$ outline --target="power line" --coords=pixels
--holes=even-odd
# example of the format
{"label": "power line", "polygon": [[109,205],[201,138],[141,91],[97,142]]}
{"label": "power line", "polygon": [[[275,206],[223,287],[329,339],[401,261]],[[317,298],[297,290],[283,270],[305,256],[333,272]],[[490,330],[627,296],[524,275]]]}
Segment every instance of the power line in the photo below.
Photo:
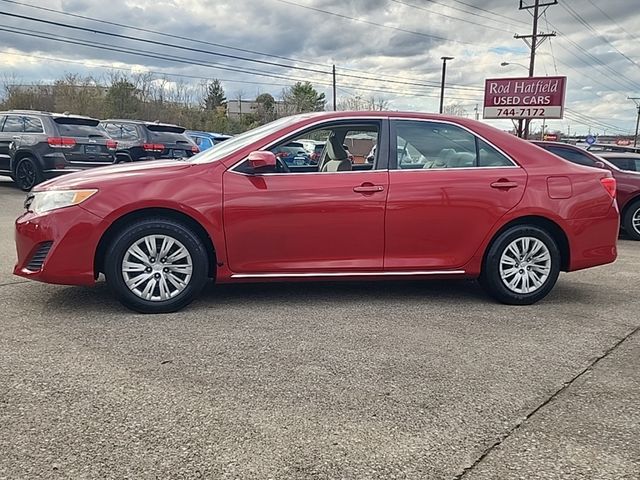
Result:
{"label": "power line", "polygon": [[434,11],[425,7],[409,3],[402,0],[389,0],[395,3],[400,4],[412,8],[420,10],[425,11],[433,15],[443,16],[443,17],[452,19],[479,26],[485,28],[499,31],[504,32],[509,32],[509,30],[480,23],[454,16]]}
{"label": "power line", "polygon": [[[165,37],[178,39],[201,44],[207,45],[268,57],[316,66],[326,66],[319,63],[306,60],[298,59],[247,49],[192,38],[158,31],[140,27],[99,19],[92,17],[57,10],[50,8],[39,6],[13,0],[0,0],[4,2],[71,17],[129,29],[153,34]],[[421,79],[396,76],[387,74],[376,73],[376,75],[392,78],[405,80],[414,80],[418,82],[425,82]],[[471,89],[482,90],[482,88],[450,83],[451,88]],[[359,72],[360,70],[345,67],[338,65],[341,70]],[[438,87],[437,83],[433,81],[433,87]]]}
{"label": "power line", "polygon": [[594,6],[600,13],[617,26],[625,33],[635,40],[640,40],[640,38],[634,35],[625,29],[609,15],[596,4],[591,0],[588,0],[590,4]]}
{"label": "power line", "polygon": [[[460,0],[453,0],[454,2],[476,10],[488,13],[491,15],[498,17],[517,23],[527,25],[529,23],[509,16],[505,15],[480,7],[464,2]],[[471,14],[475,16],[480,16],[480,17],[489,19],[493,21],[498,21],[486,16],[480,15],[476,13],[470,12],[451,5],[440,2],[436,0],[424,0],[432,3],[444,6],[448,8]],[[499,21],[503,23],[503,21]]]}
{"label": "power line", "polygon": [[[311,79],[304,79],[288,76],[283,76],[269,72],[258,71],[251,69],[243,69],[226,66],[211,62],[204,62],[192,59],[164,54],[162,56],[154,53],[128,47],[122,47],[103,43],[99,44],[92,44],[79,39],[46,33],[25,29],[21,31],[0,27],[0,31],[22,35],[27,35],[52,41],[77,45],[84,46],[91,48],[110,51],[132,55],[157,59],[161,60],[198,66],[253,75],[265,76],[284,80],[304,82]],[[425,97],[437,98],[437,95],[431,95],[420,93],[410,93],[402,92],[388,88],[384,90],[362,86],[342,85],[349,88],[355,88],[360,90],[371,91],[382,93],[395,93],[402,96]],[[331,82],[316,80],[312,80],[317,84],[327,86],[331,86]],[[468,97],[450,97],[463,100],[472,100]]]}
{"label": "power line", "polygon": [[[248,58],[235,55],[209,51],[201,49],[171,44],[164,42],[141,38],[73,25],[68,25],[63,23],[43,19],[5,12],[0,12],[0,15],[3,15],[35,22],[86,32],[95,33],[107,36],[136,41],[153,45],[167,47],[199,53],[256,63],[312,73],[316,73],[330,76],[331,72],[310,68],[291,65],[286,65],[275,62]],[[384,83],[432,88],[437,88],[433,85],[428,85],[423,83],[409,82],[398,80],[384,80]],[[382,81],[372,77],[340,73],[342,77],[352,78],[361,80],[378,81]],[[463,89],[464,87],[455,87]]]}
{"label": "power line", "polygon": [[569,5],[565,3],[559,4],[572,16],[580,22],[584,26],[591,31],[594,35],[596,37],[603,41],[613,48],[620,55],[635,66],[640,68],[640,64],[639,64],[624,53],[619,50],[616,46],[603,36],[590,24],[577,12]]}
{"label": "power line", "polygon": [[287,0],[273,0],[275,1],[324,14],[352,21],[390,30],[398,31],[418,36],[457,43],[468,45],[476,45],[475,43],[462,41],[431,34],[404,29],[403,28],[386,25],[362,19],[317,8],[301,4]]}

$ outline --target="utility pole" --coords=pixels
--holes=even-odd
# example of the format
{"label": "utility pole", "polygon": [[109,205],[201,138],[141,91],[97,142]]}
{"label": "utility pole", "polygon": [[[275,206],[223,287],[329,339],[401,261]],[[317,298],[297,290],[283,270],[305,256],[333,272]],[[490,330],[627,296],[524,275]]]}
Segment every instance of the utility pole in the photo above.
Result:
{"label": "utility pole", "polygon": [[333,82],[333,111],[337,110],[336,100],[337,96],[336,89],[336,68],[334,64],[333,66],[332,72]]}
{"label": "utility pole", "polygon": [[479,106],[477,103],[474,109],[475,113],[475,120],[478,121],[479,119]]}
{"label": "utility pole", "polygon": [[453,57],[444,56],[440,58],[443,60],[442,71],[442,76],[441,85],[440,100],[439,113],[441,114],[443,113],[444,105],[444,93],[446,74],[446,64],[447,60],[452,60],[455,58]]}
{"label": "utility pole", "polygon": [[640,97],[628,97],[628,99],[633,101],[636,105],[637,109],[637,117],[635,133],[634,140],[634,147],[637,147],[638,136],[640,123]]}
{"label": "utility pole", "polygon": [[[532,35],[520,35],[516,34],[515,38],[523,40],[530,49],[529,77],[533,77],[535,70],[535,57],[537,48],[548,38],[556,36],[556,32],[548,33],[538,32],[538,22],[541,16],[545,13],[549,6],[557,5],[559,0],[533,0],[533,3],[528,3],[532,0],[520,0],[520,10],[527,10],[533,17]],[[530,123],[530,119],[526,119],[524,129],[522,129],[522,119],[519,120],[519,130],[521,130],[523,138],[528,139]]]}

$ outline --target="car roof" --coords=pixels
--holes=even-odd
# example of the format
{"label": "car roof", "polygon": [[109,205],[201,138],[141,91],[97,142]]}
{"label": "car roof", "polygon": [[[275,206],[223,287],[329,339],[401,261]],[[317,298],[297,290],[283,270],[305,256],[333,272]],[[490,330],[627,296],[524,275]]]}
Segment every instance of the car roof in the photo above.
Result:
{"label": "car roof", "polygon": [[16,115],[26,115],[41,116],[45,116],[53,118],[75,118],[91,120],[96,121],[100,121],[94,117],[84,116],[85,115],[72,114],[68,112],[58,113],[42,111],[14,109],[15,110],[0,111],[0,115],[7,115],[11,114]]}
{"label": "car roof", "polygon": [[214,138],[229,138],[232,136],[230,135],[212,132],[199,131],[191,130],[186,130],[185,133],[191,135],[197,135],[209,137]]}

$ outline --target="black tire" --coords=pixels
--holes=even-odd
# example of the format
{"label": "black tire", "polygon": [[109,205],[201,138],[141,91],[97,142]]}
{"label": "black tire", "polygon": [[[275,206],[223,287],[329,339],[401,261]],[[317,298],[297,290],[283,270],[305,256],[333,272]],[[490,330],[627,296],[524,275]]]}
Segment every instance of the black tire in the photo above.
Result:
{"label": "black tire", "polygon": [[[504,231],[491,244],[485,258],[481,275],[479,280],[484,289],[497,300],[503,303],[513,305],[529,305],[535,303],[545,297],[553,288],[559,275],[561,263],[561,256],[557,245],[553,238],[544,230],[538,227],[529,225],[516,225]],[[501,267],[501,258],[505,252],[514,241],[526,239],[526,238],[539,240],[546,248],[550,258],[544,267],[549,269],[546,278],[533,290],[527,293],[518,292],[511,288],[502,280]],[[515,282],[517,274],[521,279],[523,274],[531,276],[527,271],[533,268],[537,279],[542,278],[537,270],[538,266],[528,267],[527,258],[515,261],[524,263],[518,263],[511,267],[518,271],[512,278]],[[512,288],[518,288],[517,285],[521,285],[520,290],[523,290],[524,283],[518,283]]]}
{"label": "black tire", "polygon": [[44,180],[42,172],[36,161],[33,157],[28,156],[20,159],[16,165],[13,177],[15,182],[20,189],[28,192],[36,185]]}
{"label": "black tire", "polygon": [[[640,200],[637,200],[626,208],[624,215],[622,219],[622,225],[626,233],[631,239],[636,240],[640,240],[640,223],[638,223],[640,220]],[[634,219],[637,224],[634,225]]]}
{"label": "black tire", "polygon": [[[196,234],[184,225],[174,220],[159,217],[136,221],[119,232],[108,247],[105,255],[104,266],[104,272],[108,286],[121,303],[132,310],[142,313],[168,313],[178,311],[193,301],[201,291],[207,282],[209,269],[207,252],[203,244]],[[150,235],[161,235],[166,236],[181,243],[190,254],[192,266],[192,272],[185,288],[174,297],[164,300],[149,300],[142,298],[128,287],[124,277],[123,268],[123,262],[128,249],[137,242]],[[159,259],[152,259],[160,268]],[[158,278],[161,273],[154,273]],[[154,286],[153,291],[158,291]]]}

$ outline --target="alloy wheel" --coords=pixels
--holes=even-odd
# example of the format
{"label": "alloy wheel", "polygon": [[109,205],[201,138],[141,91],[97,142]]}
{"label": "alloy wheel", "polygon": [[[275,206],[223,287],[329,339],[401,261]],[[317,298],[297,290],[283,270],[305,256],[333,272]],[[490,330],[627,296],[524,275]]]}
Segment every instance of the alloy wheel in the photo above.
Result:
{"label": "alloy wheel", "polygon": [[16,172],[16,178],[17,182],[24,190],[32,188],[35,185],[37,173],[36,175],[35,167],[31,161],[27,159],[20,161],[17,167]]}
{"label": "alloy wheel", "polygon": [[142,299],[155,302],[165,301],[174,298],[185,290],[189,284],[193,274],[193,263],[191,255],[185,246],[179,240],[167,235],[147,235],[137,240],[127,249],[123,258],[121,269],[126,286],[137,296]]}
{"label": "alloy wheel", "polygon": [[551,271],[551,255],[547,246],[540,239],[533,237],[520,237],[513,241],[506,247],[501,256],[499,269],[501,281],[510,290],[518,294],[528,294],[539,290],[547,280]]}
{"label": "alloy wheel", "polygon": [[633,215],[631,219],[631,225],[634,230],[639,234],[640,234],[640,207],[638,208],[637,208]]}

